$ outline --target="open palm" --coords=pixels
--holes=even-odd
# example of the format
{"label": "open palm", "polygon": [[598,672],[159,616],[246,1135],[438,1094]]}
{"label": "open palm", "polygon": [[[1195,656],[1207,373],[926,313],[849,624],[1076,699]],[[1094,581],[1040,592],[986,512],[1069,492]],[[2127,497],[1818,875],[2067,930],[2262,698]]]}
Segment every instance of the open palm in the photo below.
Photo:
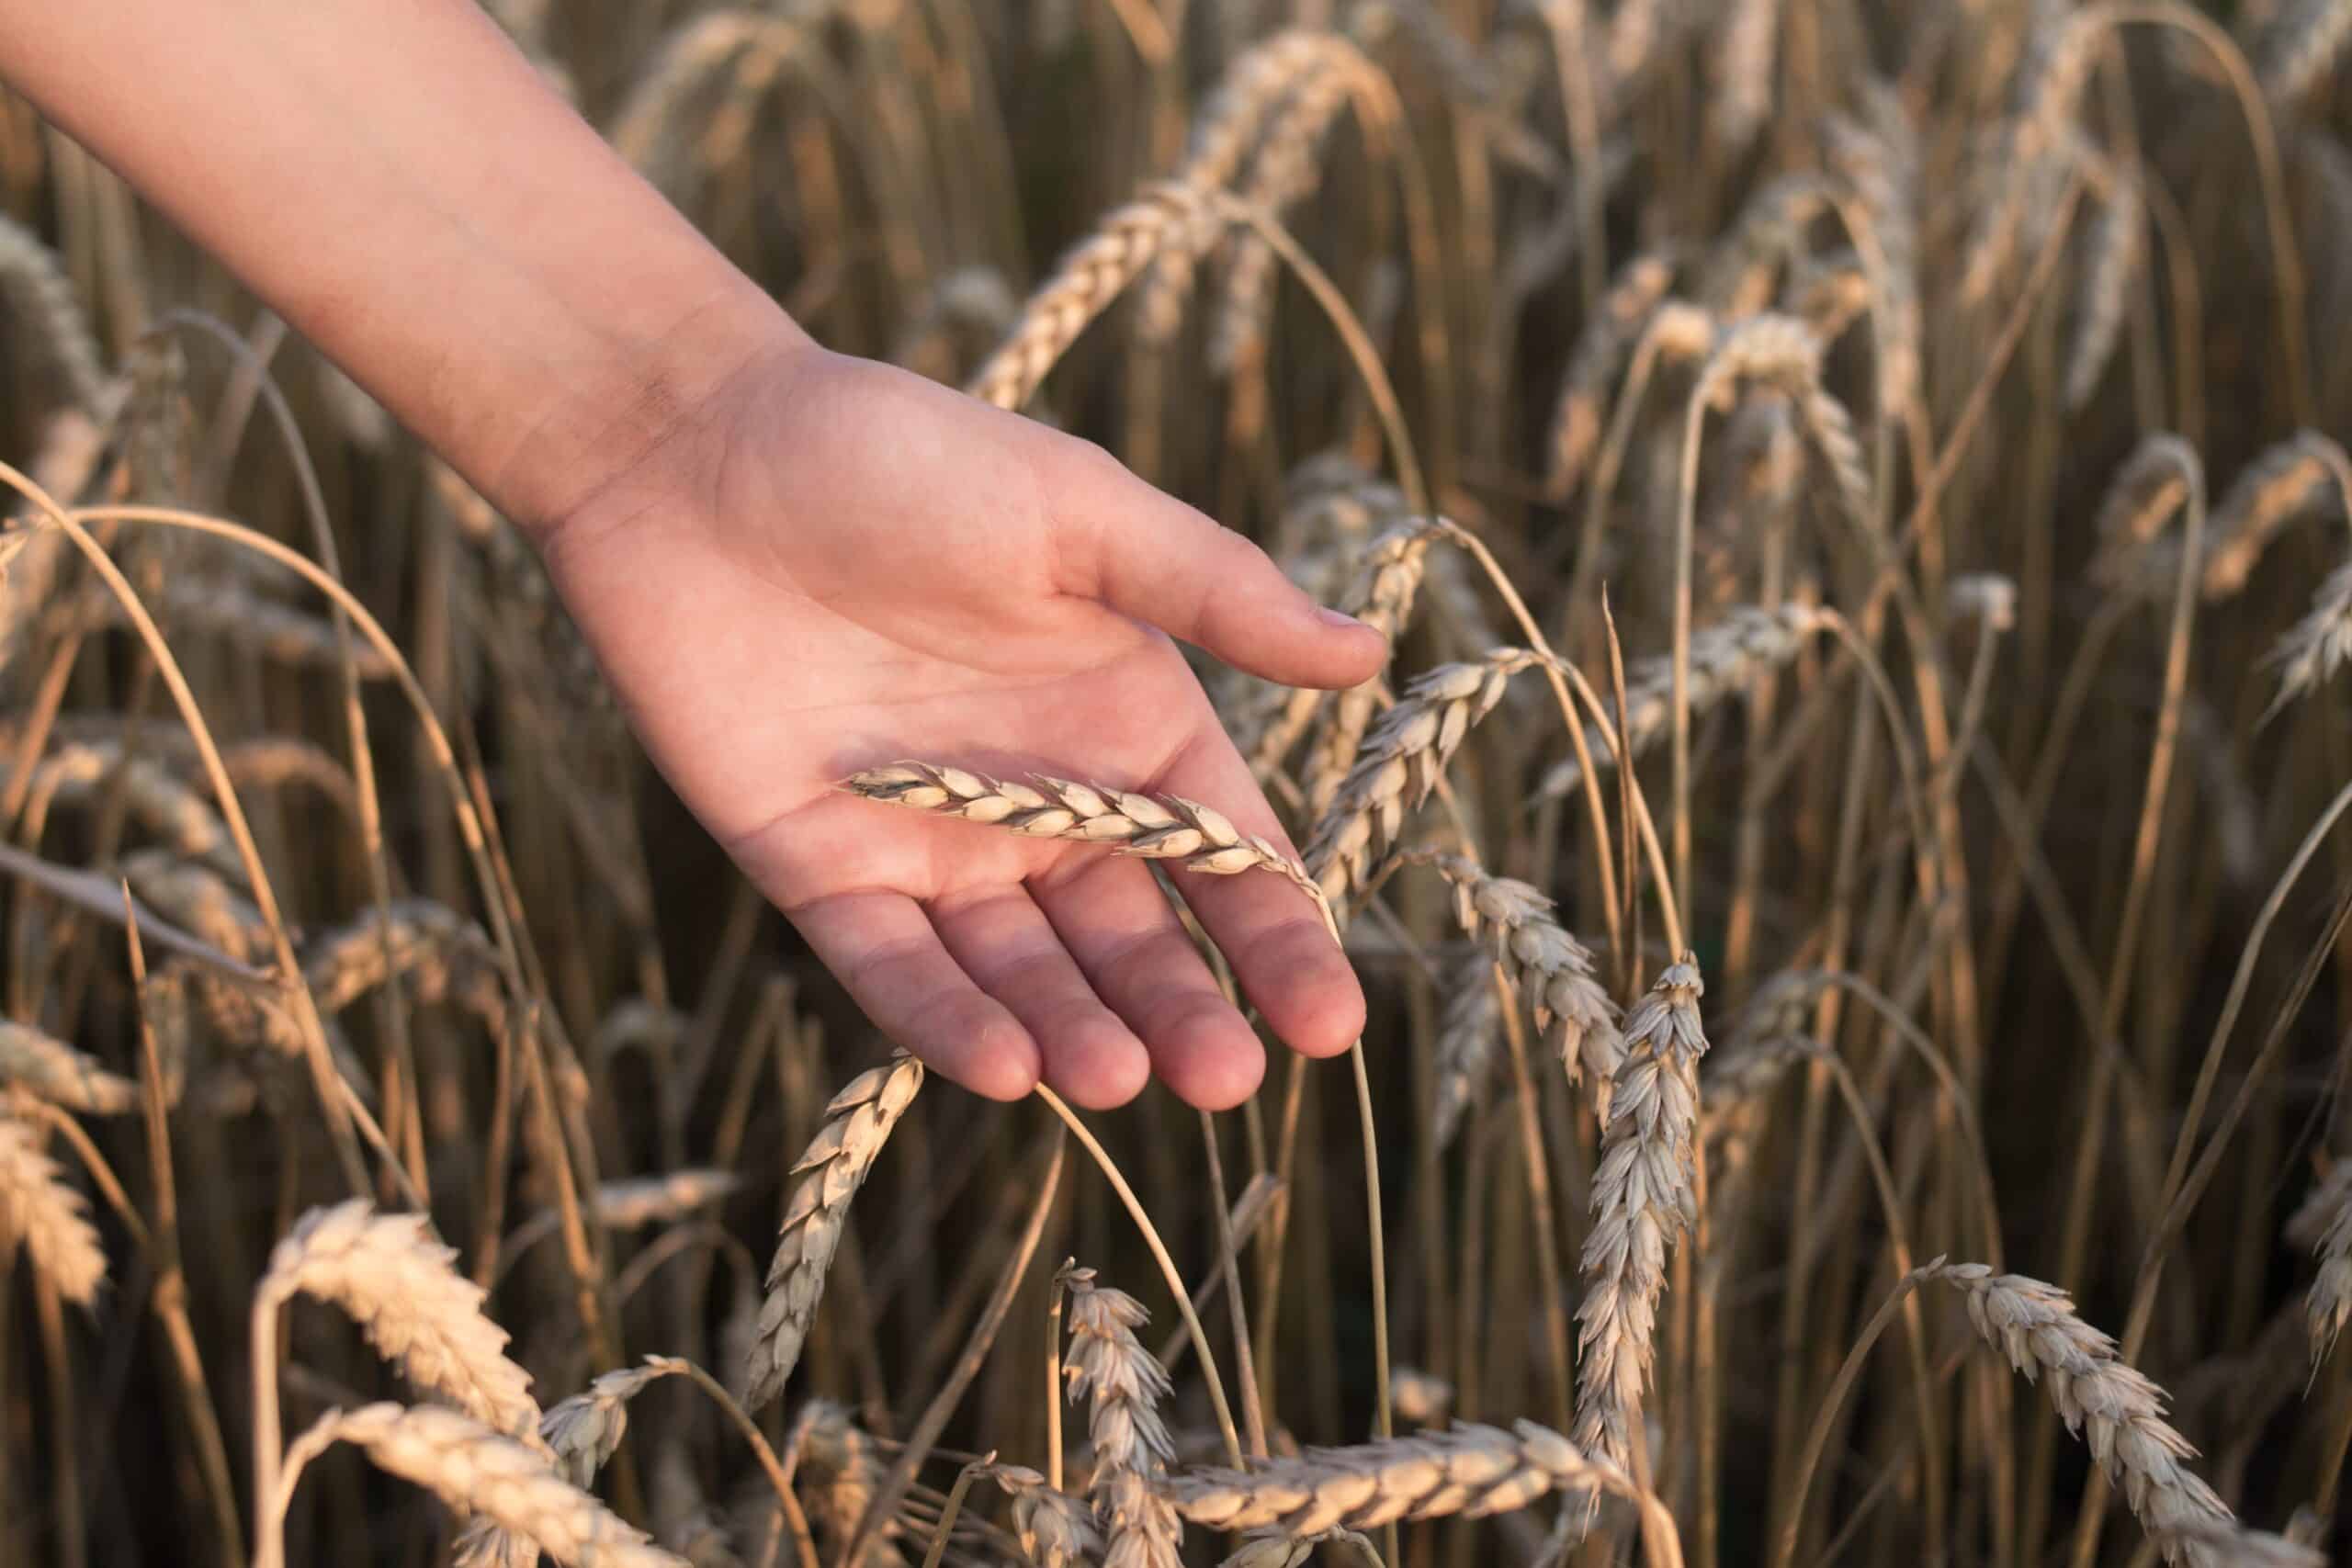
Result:
{"label": "open palm", "polygon": [[[1224,998],[1148,867],[1094,848],[1035,840],[878,807],[831,788],[848,772],[910,756],[1012,775],[1036,772],[1186,795],[1215,805],[1245,830],[1283,840],[1275,819],[1170,637],[1286,683],[1339,686],[1369,677],[1384,654],[1376,633],[1322,615],[1250,544],[1137,480],[1098,449],[896,370],[795,344],[752,362],[665,443],[548,535],[548,563],[657,763],[695,812],[887,1033],[970,1089],[1003,1099],[1025,1094],[1039,1077],[1081,1105],[1124,1102],[1155,1072],[1189,1102],[1223,1109],[1249,1095],[1264,1070],[1255,1033]],[[1341,1052],[1362,1027],[1363,998],[1307,897],[1275,878],[1177,875],[1184,896],[1275,1032],[1310,1055]]]}

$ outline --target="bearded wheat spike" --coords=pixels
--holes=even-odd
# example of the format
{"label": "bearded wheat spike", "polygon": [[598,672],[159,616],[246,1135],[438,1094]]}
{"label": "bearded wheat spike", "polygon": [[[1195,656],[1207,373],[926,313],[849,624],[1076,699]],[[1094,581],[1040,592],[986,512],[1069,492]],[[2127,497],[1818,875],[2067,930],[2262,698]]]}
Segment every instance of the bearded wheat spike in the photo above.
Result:
{"label": "bearded wheat spike", "polygon": [[433,1492],[455,1512],[481,1517],[511,1534],[526,1538],[565,1568],[687,1568],[684,1560],[651,1545],[647,1538],[553,1471],[540,1453],[458,1412],[434,1406],[406,1407],[385,1402],[345,1412],[331,1412],[296,1441],[292,1453],[304,1461],[332,1443],[344,1442],[364,1449],[377,1467]]}
{"label": "bearded wheat spike", "polygon": [[2147,220],[2144,193],[2138,175],[2130,169],[2119,169],[2088,238],[2088,254],[2083,268],[2073,343],[2069,350],[2064,385],[2064,402],[2068,411],[2079,410],[2090,401],[2120,341],[2128,297],[2145,254],[2144,234]]}
{"label": "bearded wheat spike", "polygon": [[1053,276],[1030,297],[1012,331],[967,386],[969,394],[1001,408],[1016,411],[1028,400],[1056,362],[1081,333],[1158,254],[1176,247],[1196,245],[1195,236],[1211,221],[1211,194],[1191,186],[1170,184],[1154,186],[1140,198],[1106,215],[1094,233],[1065,255]]}
{"label": "bearded wheat spike", "polygon": [[2237,476],[2216,506],[2209,527],[2201,589],[2208,601],[2226,600],[2242,592],[2268,546],[2287,525],[2318,507],[2332,492],[2340,505],[2352,506],[2352,462],[2335,440],[2306,429],[2264,451]]}
{"label": "bearded wheat spike", "polygon": [[2271,718],[2298,697],[2313,693],[2352,658],[2352,561],[2333,571],[2314,593],[2312,609],[2283,636],[2267,659],[2280,669],[2280,688],[2264,716]]}
{"label": "bearded wheat spike", "polygon": [[1250,1471],[1202,1470],[1171,1478],[1167,1486],[1177,1512],[1189,1522],[1218,1531],[1272,1529],[1295,1538],[1341,1529],[1369,1530],[1392,1523],[1455,1516],[1476,1518],[1515,1511],[1555,1491],[1632,1493],[1632,1483],[1619,1466],[1532,1422],[1519,1422],[1511,1431],[1473,1424],[1353,1447],[1310,1450],[1301,1458],[1276,1460]]}
{"label": "bearded wheat spike", "polygon": [[541,1411],[529,1392],[531,1377],[504,1353],[509,1336],[482,1312],[486,1292],[451,1268],[456,1250],[432,1239],[424,1214],[378,1213],[365,1199],[356,1199],[307,1213],[277,1246],[256,1292],[257,1311],[272,1310],[300,1293],[336,1306],[357,1324],[372,1346],[422,1390],[447,1398],[475,1419],[499,1431],[535,1439]]}
{"label": "bearded wheat spike", "polygon": [[854,773],[837,786],[865,798],[1001,828],[1025,835],[1102,844],[1118,853],[1170,861],[1185,870],[1222,876],[1265,869],[1305,888],[1312,886],[1302,870],[1268,840],[1241,833],[1224,815],[1201,803],[1172,795],[1152,795],[1040,776],[1026,784],[944,765],[907,761]]}
{"label": "bearded wheat spike", "polygon": [[1541,656],[1524,649],[1497,649],[1480,660],[1438,666],[1412,681],[1374,728],[1316,827],[1306,851],[1306,871],[1336,908],[1369,886],[1402,831],[1405,815],[1426,801],[1469,729],[1491,712],[1501,699],[1510,676],[1544,661]]}
{"label": "bearded wheat spike", "polygon": [[1569,358],[1551,423],[1545,485],[1545,498],[1558,503],[1569,498],[1600,445],[1609,389],[1624,363],[1626,355],[1671,287],[1675,265],[1669,253],[1656,251],[1635,256],[1618,270],[1596,316],[1583,325]]}
{"label": "bearded wheat spike", "polygon": [[2102,1471],[2122,1490],[2131,1507],[2167,1561],[2218,1568],[2218,1561],[2187,1534],[2207,1527],[2235,1525],[2234,1516],[2208,1485],[2184,1464],[2198,1451],[2163,1418],[2166,1396],[2161,1389],[2118,1358],[2113,1340],[2079,1319],[2065,1291],[2018,1274],[1995,1275],[1984,1264],[1937,1262],[1918,1270],[1922,1280],[1939,1280],[1963,1293],[1972,1322],[1984,1340],[2005,1352],[2013,1368],[2031,1382],[2043,1382],[2054,1408],[2072,1432],[2083,1438]]}
{"label": "bearded wheat spike", "polygon": [[1015,1534],[1023,1556],[1032,1568],[1087,1568],[1102,1551],[1102,1540],[1091,1511],[1083,1502],[1048,1485],[1044,1475],[1027,1467],[1000,1464],[990,1468],[991,1480],[1012,1499],[1012,1517]]}
{"label": "bearded wheat spike", "polygon": [[1693,1165],[1699,1097],[1696,1066],[1708,1048],[1697,1002],[1705,988],[1694,955],[1686,953],[1664,973],[1624,1021],[1624,1044],[1593,1186],[1594,1224],[1580,1259],[1587,1292],[1578,1310],[1580,1360],[1574,1440],[1578,1448],[1621,1465],[1629,1457],[1653,1360],[1656,1306],[1664,1288],[1667,1250],[1696,1219]]}
{"label": "bearded wheat spike", "polygon": [[1605,1123],[1609,1118],[1611,1088],[1625,1051],[1617,1029],[1617,1008],[1594,976],[1592,953],[1557,921],[1555,902],[1528,883],[1490,874],[1468,858],[1451,855],[1408,855],[1437,871],[1453,889],[1457,921],[1469,936],[1493,935],[1497,957],[1515,981],[1548,1047],[1559,1055],[1568,1081],[1574,1085],[1589,1071],[1592,1076],[1598,1112]]}
{"label": "bearded wheat spike", "polygon": [[790,1170],[797,1180],[786,1201],[779,1244],[769,1269],[747,1375],[746,1408],[757,1411],[780,1393],[801,1354],[852,1201],[898,1122],[922,1088],[925,1071],[921,1062],[902,1054],[853,1079],[827,1106],[824,1125]]}
{"label": "bearded wheat spike", "polygon": [[0,1020],[0,1083],[26,1090],[61,1108],[85,1115],[107,1116],[124,1114],[137,1108],[140,1089],[132,1080],[107,1070],[96,1059],[28,1026]]}
{"label": "bearded wheat spike", "polygon": [[106,1276],[106,1259],[81,1194],[65,1181],[56,1163],[41,1151],[40,1132],[15,1116],[0,1115],[0,1243],[11,1248],[20,1240],[40,1273],[63,1299],[85,1307],[91,1305]]}
{"label": "bearded wheat spike", "polygon": [[1069,1345],[1064,1370],[1072,1403],[1091,1395],[1090,1433],[1095,1455],[1089,1492],[1106,1540],[1105,1568],[1181,1568],[1182,1527],[1176,1513],[1159,1489],[1174,1447],[1158,1406],[1171,1392],[1167,1372],[1136,1338],[1135,1330],[1149,1320],[1144,1307],[1125,1293],[1096,1284],[1094,1270],[1065,1266],[1058,1280],[1068,1294]]}
{"label": "bearded wheat spike", "polygon": [[12,357],[28,357],[49,370],[60,382],[65,401],[87,413],[99,414],[107,400],[101,352],[77,299],[54,254],[20,223],[0,216],[0,301],[10,318]]}
{"label": "bearded wheat spike", "polygon": [[[1763,669],[1784,665],[1795,658],[1812,636],[1830,624],[1831,613],[1820,606],[1793,602],[1774,609],[1741,605],[1724,620],[1691,636],[1687,697],[1694,716],[1742,690]],[[1660,656],[1642,660],[1629,671],[1624,726],[1636,756],[1664,738],[1671,722],[1672,671],[1671,659]],[[1573,756],[1549,773],[1537,790],[1538,798],[1556,797],[1579,786],[1581,767]],[[1598,767],[1615,766],[1614,730],[1596,724],[1587,729],[1587,748]]]}

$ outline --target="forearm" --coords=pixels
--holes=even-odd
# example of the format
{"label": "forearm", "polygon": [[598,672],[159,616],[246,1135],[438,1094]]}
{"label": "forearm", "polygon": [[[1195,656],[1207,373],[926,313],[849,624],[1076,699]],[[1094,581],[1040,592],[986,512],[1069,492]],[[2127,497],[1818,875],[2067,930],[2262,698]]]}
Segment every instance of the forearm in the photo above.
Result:
{"label": "forearm", "polygon": [[169,215],[508,512],[536,525],[557,521],[666,435],[684,409],[752,358],[798,340],[781,313],[605,145],[467,0],[0,0],[0,73]]}

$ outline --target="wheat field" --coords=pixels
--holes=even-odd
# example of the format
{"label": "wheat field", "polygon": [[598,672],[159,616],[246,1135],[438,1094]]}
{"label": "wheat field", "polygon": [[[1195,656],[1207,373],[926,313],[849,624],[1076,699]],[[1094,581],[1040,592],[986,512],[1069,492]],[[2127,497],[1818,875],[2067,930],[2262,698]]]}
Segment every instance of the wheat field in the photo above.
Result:
{"label": "wheat field", "polygon": [[1370,997],[1366,1033],[1345,1061],[1272,1057],[1256,1098],[1212,1117],[1155,1088],[1115,1112],[972,1097],[883,1039],[652,774],[523,535],[65,136],[0,94],[0,1563],[1065,1565],[2320,1564],[2345,1543],[2352,1298],[2352,111],[2346,0],[491,0],[494,18],[628,160],[816,336],[1081,434],[1263,547],[1301,587],[1389,635],[1385,674],[1331,694],[1197,668],[1291,842],[1063,755],[1004,777],[953,755],[883,759],[842,784],[876,820],[907,809],[1146,858],[1164,879],[1279,878],[1315,908]]}

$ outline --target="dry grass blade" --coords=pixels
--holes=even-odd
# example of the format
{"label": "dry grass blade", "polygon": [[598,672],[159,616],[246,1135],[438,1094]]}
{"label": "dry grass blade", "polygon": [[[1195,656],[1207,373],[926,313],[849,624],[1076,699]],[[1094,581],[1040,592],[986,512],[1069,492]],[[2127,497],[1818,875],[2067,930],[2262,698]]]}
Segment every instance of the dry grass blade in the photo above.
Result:
{"label": "dry grass blade", "polygon": [[38,1130],[16,1116],[0,1114],[0,1240],[11,1247],[20,1242],[41,1275],[62,1298],[83,1307],[93,1304],[107,1275],[106,1258],[80,1193],[67,1184],[56,1164],[42,1152]]}
{"label": "dry grass blade", "polygon": [[901,1055],[858,1076],[828,1103],[824,1125],[790,1170],[796,1180],[786,1201],[779,1245],[770,1266],[747,1372],[745,1407],[755,1411],[777,1396],[798,1360],[846,1221],[848,1207],[899,1121],[922,1087],[925,1069],[915,1058]]}

